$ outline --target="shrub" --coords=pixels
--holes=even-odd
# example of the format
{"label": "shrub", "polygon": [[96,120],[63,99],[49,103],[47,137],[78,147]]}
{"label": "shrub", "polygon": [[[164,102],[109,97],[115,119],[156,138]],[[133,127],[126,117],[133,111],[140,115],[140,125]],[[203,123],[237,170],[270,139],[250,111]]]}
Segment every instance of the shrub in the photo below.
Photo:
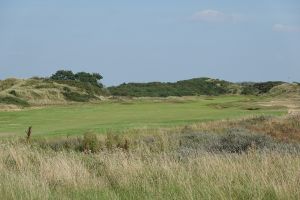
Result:
{"label": "shrub", "polygon": [[231,131],[220,137],[217,144],[213,146],[212,145],[212,149],[223,152],[234,153],[240,153],[245,152],[251,148],[259,149],[263,149],[270,145],[272,143],[272,139],[266,135],[247,133],[242,132],[238,130],[236,131]]}
{"label": "shrub", "polygon": [[241,94],[244,95],[255,95],[259,94],[259,90],[258,89],[253,87],[254,86],[246,86],[242,88]]}
{"label": "shrub", "polygon": [[64,70],[58,70],[57,72],[50,77],[50,79],[55,80],[75,80],[75,76],[72,71]]}
{"label": "shrub", "polygon": [[101,146],[102,146],[100,141],[98,139],[96,135],[97,134],[91,133],[85,133],[84,136],[82,143],[83,141],[83,151],[91,151],[93,153],[97,152],[101,150]]}
{"label": "shrub", "polygon": [[73,81],[85,83],[89,83],[95,86],[102,88],[103,86],[100,82],[100,81],[103,77],[98,73],[91,73],[83,72],[79,72],[75,74],[71,71],[65,70],[59,70],[49,78],[52,80],[59,81]]}
{"label": "shrub", "polygon": [[277,81],[268,81],[268,82],[250,83],[242,83],[243,89],[242,88],[241,94],[246,95],[255,95],[268,93],[273,87],[283,84],[285,82]]}

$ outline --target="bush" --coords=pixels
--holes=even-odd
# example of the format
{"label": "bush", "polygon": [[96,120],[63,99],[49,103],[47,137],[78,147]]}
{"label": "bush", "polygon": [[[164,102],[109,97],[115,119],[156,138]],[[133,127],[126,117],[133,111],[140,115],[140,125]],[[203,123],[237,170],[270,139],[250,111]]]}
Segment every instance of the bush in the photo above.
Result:
{"label": "bush", "polygon": [[223,152],[232,153],[240,153],[248,151],[251,148],[259,149],[263,149],[267,147],[272,143],[272,139],[269,137],[265,135],[258,134],[246,133],[239,131],[231,131],[221,136],[217,144],[212,147],[212,149]]}
{"label": "bush", "polygon": [[71,71],[63,70],[59,70],[49,78],[52,80],[59,81],[75,81],[85,83],[89,83],[95,86],[102,88],[103,86],[99,81],[103,78],[99,73],[95,73],[79,72],[75,74]]}
{"label": "bush", "polygon": [[242,88],[241,94],[244,95],[255,95],[259,94],[259,90],[256,88],[252,86],[246,86]]}
{"label": "bush", "polygon": [[57,72],[50,77],[50,79],[55,80],[75,80],[75,76],[72,71],[64,70],[58,70]]}
{"label": "bush", "polygon": [[100,141],[98,139],[96,135],[97,134],[91,133],[85,133],[84,136],[82,143],[83,141],[83,151],[91,151],[89,152],[93,153],[97,152],[101,150],[101,146],[102,146]]}

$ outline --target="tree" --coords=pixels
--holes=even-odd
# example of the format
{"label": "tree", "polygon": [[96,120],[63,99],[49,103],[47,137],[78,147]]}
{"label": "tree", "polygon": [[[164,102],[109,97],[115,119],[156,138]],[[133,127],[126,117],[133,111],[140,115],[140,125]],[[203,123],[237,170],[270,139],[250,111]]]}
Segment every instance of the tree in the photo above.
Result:
{"label": "tree", "polygon": [[98,73],[91,73],[93,74],[89,73],[83,72],[79,72],[75,74],[75,80],[82,82],[91,83],[92,85],[96,85],[100,86],[101,84],[99,82],[103,77]]}
{"label": "tree", "polygon": [[64,70],[58,70],[57,72],[50,77],[50,79],[55,80],[75,80],[75,76],[72,71]]}
{"label": "tree", "polygon": [[100,83],[100,81],[103,77],[98,73],[91,73],[83,72],[79,72],[75,74],[71,71],[64,70],[60,70],[58,71],[50,77],[50,79],[58,81],[74,81],[83,83],[87,83],[101,88],[104,86]]}

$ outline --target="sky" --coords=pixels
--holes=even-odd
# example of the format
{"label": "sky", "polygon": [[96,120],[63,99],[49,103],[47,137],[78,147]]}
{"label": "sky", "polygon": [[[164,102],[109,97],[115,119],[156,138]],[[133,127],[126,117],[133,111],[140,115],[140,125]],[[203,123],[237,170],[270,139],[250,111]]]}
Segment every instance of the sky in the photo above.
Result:
{"label": "sky", "polygon": [[135,0],[111,0],[107,1],[93,0],[0,0],[0,80],[10,77],[25,78],[36,76],[49,76],[59,69],[71,70],[75,72],[83,71],[100,73],[104,77],[103,83],[108,86],[127,82],[174,81],[198,77],[212,77],[236,82],[245,81],[265,81],[269,80],[300,81],[300,0],[253,0],[249,1],[233,0],[153,0],[149,1]]}

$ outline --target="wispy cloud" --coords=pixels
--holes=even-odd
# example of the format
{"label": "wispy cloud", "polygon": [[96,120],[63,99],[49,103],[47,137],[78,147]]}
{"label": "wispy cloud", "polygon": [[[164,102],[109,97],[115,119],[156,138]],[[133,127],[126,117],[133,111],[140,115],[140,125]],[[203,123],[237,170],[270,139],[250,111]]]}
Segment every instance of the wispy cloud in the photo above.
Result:
{"label": "wispy cloud", "polygon": [[294,26],[282,24],[275,24],[273,27],[273,31],[278,32],[300,32],[300,27],[298,26]]}
{"label": "wispy cloud", "polygon": [[208,10],[204,10],[196,12],[193,16],[190,17],[190,20],[194,21],[207,22],[234,22],[239,21],[241,20],[241,16],[236,14],[228,14],[217,10],[207,9]]}

